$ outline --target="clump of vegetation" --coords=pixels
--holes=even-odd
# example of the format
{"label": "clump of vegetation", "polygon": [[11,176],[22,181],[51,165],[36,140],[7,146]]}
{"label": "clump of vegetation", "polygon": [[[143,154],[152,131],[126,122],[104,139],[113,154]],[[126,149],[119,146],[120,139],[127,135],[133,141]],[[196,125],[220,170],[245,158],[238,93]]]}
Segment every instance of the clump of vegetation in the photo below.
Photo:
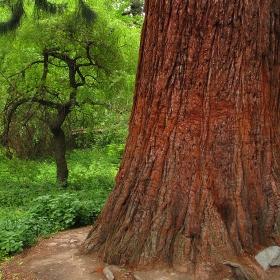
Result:
{"label": "clump of vegetation", "polygon": [[75,227],[84,226],[92,224],[97,217],[102,208],[102,205],[90,200],[86,201],[80,199],[73,193],[64,193],[56,196],[54,195],[48,195],[40,196],[31,203],[31,208],[27,213],[17,217],[5,217],[0,224],[0,247],[2,256],[15,253],[22,251],[25,247],[29,247],[35,244],[39,236],[47,236],[52,233],[66,229]]}
{"label": "clump of vegetation", "polygon": [[[108,3],[104,0],[59,2],[14,0],[16,1],[1,1],[0,34],[4,38],[1,42],[0,88],[2,93],[0,100],[0,167],[0,260],[7,256],[18,252],[34,244],[39,236],[48,236],[60,230],[92,224],[105,204],[106,198],[114,185],[115,177],[123,152],[134,87],[140,34],[143,17],[140,13],[125,17],[121,12],[130,5],[130,1]],[[62,160],[55,163],[53,157],[56,151]],[[53,145],[56,138],[62,140],[63,145]],[[65,173],[61,177],[58,173]]]}
{"label": "clump of vegetation", "polygon": [[1,168],[0,177],[0,260],[7,256],[21,251],[25,248],[34,245],[39,237],[47,237],[61,230],[89,225],[92,225],[103,207],[108,195],[114,184],[114,180],[120,160],[118,146],[115,154],[112,149],[115,146],[111,144],[103,148],[95,147],[85,150],[74,150],[68,156],[69,165],[72,171],[69,181],[69,187],[67,190],[58,187],[54,179],[51,175],[55,173],[55,162],[49,159],[41,159],[24,161],[20,161],[16,158],[10,159],[6,158],[3,152],[0,155]]}

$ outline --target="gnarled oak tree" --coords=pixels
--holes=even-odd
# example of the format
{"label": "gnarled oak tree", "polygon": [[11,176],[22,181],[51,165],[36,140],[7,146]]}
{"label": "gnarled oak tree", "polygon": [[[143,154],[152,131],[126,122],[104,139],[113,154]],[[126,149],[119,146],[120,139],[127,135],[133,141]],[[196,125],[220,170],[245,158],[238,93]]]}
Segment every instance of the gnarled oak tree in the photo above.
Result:
{"label": "gnarled oak tree", "polygon": [[212,270],[219,269],[219,262],[225,259],[232,261],[245,256],[251,256],[263,247],[279,243],[280,177],[279,129],[280,67],[280,0],[253,1],[174,0],[165,1],[146,0],[145,7],[146,18],[143,27],[133,109],[130,121],[130,129],[121,166],[116,179],[116,183],[104,209],[97,220],[83,246],[83,250],[89,252],[98,251],[106,262],[131,266],[164,264],[183,269],[201,279],[207,279]]}

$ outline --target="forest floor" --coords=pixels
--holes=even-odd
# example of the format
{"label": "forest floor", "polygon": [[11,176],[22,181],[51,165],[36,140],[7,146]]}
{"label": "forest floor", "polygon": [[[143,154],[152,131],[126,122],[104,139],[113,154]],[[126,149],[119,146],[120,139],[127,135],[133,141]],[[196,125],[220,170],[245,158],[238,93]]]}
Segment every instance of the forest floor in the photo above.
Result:
{"label": "forest floor", "polygon": [[[108,266],[98,258],[93,255],[82,255],[76,254],[80,245],[85,239],[91,227],[85,227],[72,230],[67,230],[55,235],[51,238],[39,240],[38,244],[31,248],[25,250],[20,254],[1,264],[0,267],[0,279],[3,280],[67,280],[107,280],[102,270]],[[131,277],[128,272],[119,268],[109,266],[112,272],[112,268],[116,280],[127,280],[131,279],[152,280],[190,280],[186,275],[178,273],[169,269],[137,270],[132,272],[137,278]],[[280,280],[280,267],[272,268],[266,273],[263,272],[257,279]],[[235,279],[230,277],[230,270],[228,270],[227,275],[220,275],[212,279],[218,280]],[[114,268],[118,274],[115,274]]]}

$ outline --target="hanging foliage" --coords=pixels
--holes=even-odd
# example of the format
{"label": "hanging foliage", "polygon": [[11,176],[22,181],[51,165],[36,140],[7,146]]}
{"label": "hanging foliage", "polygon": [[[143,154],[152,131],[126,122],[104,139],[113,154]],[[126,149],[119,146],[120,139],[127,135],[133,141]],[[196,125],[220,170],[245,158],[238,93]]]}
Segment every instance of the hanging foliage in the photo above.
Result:
{"label": "hanging foliage", "polygon": [[[18,0],[15,5],[11,6],[12,12],[11,19],[5,22],[0,22],[0,34],[5,34],[16,29],[20,24],[22,16],[24,15],[23,0]],[[67,8],[67,3],[58,4],[52,3],[46,0],[34,0],[34,9],[35,17],[39,19],[43,13],[54,14],[58,14],[64,12]],[[88,25],[92,24],[97,17],[97,13],[92,9],[82,0],[77,0],[77,7],[75,15],[75,21],[80,22],[84,22]],[[5,1],[1,4],[6,6],[6,4],[10,6],[10,1]]]}
{"label": "hanging foliage", "polygon": [[24,14],[23,2],[22,0],[18,0],[14,6],[12,6],[12,14],[11,19],[5,22],[0,22],[0,34],[5,34],[10,31],[13,31],[20,25],[21,19]]}
{"label": "hanging foliage", "polygon": [[92,24],[97,17],[97,16],[96,12],[89,7],[84,1],[80,0],[79,0],[79,4],[77,16],[79,17],[77,18],[81,18],[88,24]]}
{"label": "hanging foliage", "polygon": [[48,12],[53,14],[57,13],[57,5],[49,2],[45,0],[35,0],[35,7],[40,10]]}
{"label": "hanging foliage", "polygon": [[42,12],[50,13],[48,14],[53,14],[62,13],[67,7],[67,3],[59,4],[55,4],[51,3],[46,0],[35,0],[34,4],[35,8],[35,12],[37,17],[39,18],[39,17]]}

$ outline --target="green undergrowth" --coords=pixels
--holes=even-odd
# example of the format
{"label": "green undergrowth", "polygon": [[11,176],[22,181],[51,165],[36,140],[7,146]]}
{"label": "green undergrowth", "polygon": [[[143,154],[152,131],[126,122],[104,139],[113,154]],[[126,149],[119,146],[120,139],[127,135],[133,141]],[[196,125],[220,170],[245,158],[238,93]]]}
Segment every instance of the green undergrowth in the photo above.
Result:
{"label": "green undergrowth", "polygon": [[68,186],[66,189],[61,188],[55,183],[56,172],[55,163],[49,159],[41,159],[33,161],[23,161],[16,159],[11,160],[6,158],[3,151],[0,151],[0,162],[1,166],[0,173],[0,260],[9,255],[20,252],[25,248],[34,245],[39,237],[47,237],[62,230],[71,228],[84,226],[92,224],[102,209],[109,193],[114,185],[115,176],[117,172],[121,156],[120,150],[120,146],[115,147],[110,145],[102,150],[96,148],[85,150],[74,150],[67,157],[70,172]]}

